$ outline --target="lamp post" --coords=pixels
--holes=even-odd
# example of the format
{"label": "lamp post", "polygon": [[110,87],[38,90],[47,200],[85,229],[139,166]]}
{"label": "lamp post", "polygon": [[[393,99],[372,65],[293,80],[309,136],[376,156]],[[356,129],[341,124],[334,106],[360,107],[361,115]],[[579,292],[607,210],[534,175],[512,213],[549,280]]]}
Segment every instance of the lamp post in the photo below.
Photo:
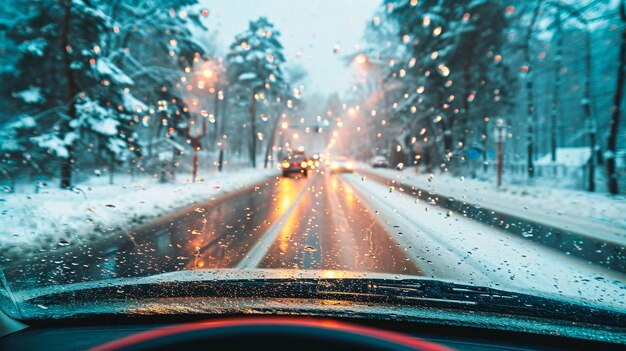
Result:
{"label": "lamp post", "polygon": [[502,181],[503,157],[503,144],[505,139],[506,129],[503,119],[498,119],[496,125],[494,129],[494,136],[497,143],[497,187],[500,188]]}

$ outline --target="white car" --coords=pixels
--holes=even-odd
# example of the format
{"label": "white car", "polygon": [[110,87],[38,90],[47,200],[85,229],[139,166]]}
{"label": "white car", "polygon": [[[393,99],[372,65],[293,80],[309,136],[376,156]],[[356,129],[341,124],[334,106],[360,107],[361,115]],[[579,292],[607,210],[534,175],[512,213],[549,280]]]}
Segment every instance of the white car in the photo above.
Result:
{"label": "white car", "polygon": [[374,168],[388,168],[389,166],[389,162],[385,156],[379,156],[374,156],[370,161],[370,165]]}
{"label": "white car", "polygon": [[354,165],[352,161],[345,157],[335,157],[331,162],[330,167],[331,173],[350,173],[354,172]]}

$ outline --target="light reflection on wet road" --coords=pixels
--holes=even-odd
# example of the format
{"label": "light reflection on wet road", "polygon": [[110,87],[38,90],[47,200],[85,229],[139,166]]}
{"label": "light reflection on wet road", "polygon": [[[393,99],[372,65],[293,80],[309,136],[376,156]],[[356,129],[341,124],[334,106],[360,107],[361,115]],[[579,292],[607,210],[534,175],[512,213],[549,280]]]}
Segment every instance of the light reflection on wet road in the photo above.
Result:
{"label": "light reflection on wet road", "polygon": [[291,215],[282,229],[278,240],[274,242],[260,264],[260,268],[314,269],[419,274],[418,268],[408,260],[402,251],[367,210],[359,204],[352,188],[337,176],[327,175],[316,175],[311,181],[302,200],[298,203],[295,212]]}
{"label": "light reflection on wet road", "polygon": [[[62,253],[50,253],[45,256],[33,257],[28,264],[5,272],[17,285],[37,286],[121,277],[143,276],[186,269],[219,268],[234,268],[256,247],[262,254],[257,268],[336,270],[413,274],[420,274],[420,270],[361,203],[352,188],[338,175],[320,174],[314,173],[309,178],[295,177],[282,177],[271,179],[265,184],[226,199],[209,202],[158,220],[133,232],[113,237],[95,247],[82,247]],[[269,233],[275,231],[279,234],[266,245],[256,245]]]}

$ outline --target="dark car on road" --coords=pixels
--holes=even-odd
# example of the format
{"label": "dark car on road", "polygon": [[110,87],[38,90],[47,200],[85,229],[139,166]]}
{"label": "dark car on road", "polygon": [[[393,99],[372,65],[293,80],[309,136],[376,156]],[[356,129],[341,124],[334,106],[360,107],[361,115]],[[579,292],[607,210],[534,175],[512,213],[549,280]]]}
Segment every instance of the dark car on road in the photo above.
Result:
{"label": "dark car on road", "polygon": [[307,158],[303,152],[296,152],[289,155],[281,162],[282,176],[288,176],[291,174],[297,173],[307,176],[309,166]]}

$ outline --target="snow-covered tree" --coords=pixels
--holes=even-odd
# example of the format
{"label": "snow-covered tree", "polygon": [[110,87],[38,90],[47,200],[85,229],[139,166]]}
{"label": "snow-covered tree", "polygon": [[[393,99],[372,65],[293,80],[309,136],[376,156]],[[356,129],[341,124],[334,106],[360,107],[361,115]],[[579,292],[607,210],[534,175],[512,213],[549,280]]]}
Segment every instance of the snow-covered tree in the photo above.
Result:
{"label": "snow-covered tree", "polygon": [[[75,0],[46,0],[34,3],[21,20],[8,25],[7,36],[19,45],[15,72],[5,73],[14,75],[16,84],[12,86],[11,96],[17,113],[31,116],[35,122],[29,141],[34,145],[60,158],[61,187],[72,187],[72,171],[77,161],[106,164],[112,168],[130,155],[139,156],[142,150],[135,129],[140,121],[145,123],[150,120],[149,109],[156,110],[159,101],[167,101],[169,106],[181,105],[171,116],[179,117],[185,109],[175,85],[184,69],[193,64],[204,51],[201,45],[194,41],[187,25],[199,23],[199,14],[187,14],[182,8],[195,4],[196,0],[174,1],[135,0],[131,1]],[[181,122],[175,117],[171,125],[178,126]],[[161,39],[144,40],[150,36]],[[163,118],[158,118],[159,123],[165,123]],[[159,100],[153,100],[159,94]]]}
{"label": "snow-covered tree", "polygon": [[[410,1],[406,0],[385,0],[381,9],[366,26],[365,37],[368,44],[351,59],[357,64],[367,67],[367,73],[379,77],[374,87],[364,91],[370,91],[367,105],[376,110],[373,121],[379,117],[381,123],[388,126],[374,134],[381,145],[388,145],[392,139],[410,149],[416,141],[422,143],[435,158],[447,163],[457,156],[461,161],[468,144],[486,143],[485,122],[488,116],[497,116],[509,109],[515,79],[503,58],[503,51],[507,41],[508,21],[505,4],[496,0],[465,0],[456,2],[454,6],[448,6],[441,0]],[[405,130],[404,135],[394,135],[396,130]]]}
{"label": "snow-covered tree", "polygon": [[275,97],[280,97],[288,88],[285,83],[282,68],[285,61],[282,45],[280,41],[280,33],[266,17],[261,17],[256,20],[250,22],[247,30],[237,35],[234,40],[227,55],[227,63],[229,79],[234,92],[240,100],[248,102],[250,136],[249,147],[249,154],[252,166],[256,168],[257,141],[259,137],[257,133],[257,118],[258,102]]}

